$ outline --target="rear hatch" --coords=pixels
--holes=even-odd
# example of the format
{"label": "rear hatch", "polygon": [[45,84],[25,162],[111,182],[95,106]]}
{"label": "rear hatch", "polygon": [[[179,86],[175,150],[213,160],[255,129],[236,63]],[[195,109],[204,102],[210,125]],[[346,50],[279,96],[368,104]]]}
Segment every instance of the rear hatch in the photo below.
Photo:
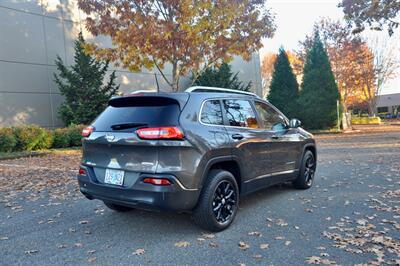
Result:
{"label": "rear hatch", "polygon": [[105,176],[110,176],[110,168],[118,177],[118,172],[123,174],[123,186],[128,187],[135,183],[140,173],[155,173],[158,162],[158,143],[160,138],[167,138],[179,140],[179,117],[182,109],[188,98],[188,94],[168,94],[172,96],[163,96],[157,94],[153,95],[139,95],[115,98],[109,101],[109,105],[106,109],[93,123],[90,135],[83,140],[83,156],[82,163],[90,168],[95,181],[102,183],[109,183]]}

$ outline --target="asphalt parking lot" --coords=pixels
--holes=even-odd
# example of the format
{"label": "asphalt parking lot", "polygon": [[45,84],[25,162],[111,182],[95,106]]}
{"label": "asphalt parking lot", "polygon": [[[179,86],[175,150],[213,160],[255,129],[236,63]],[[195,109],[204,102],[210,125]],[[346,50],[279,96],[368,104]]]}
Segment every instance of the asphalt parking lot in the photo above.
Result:
{"label": "asphalt parking lot", "polygon": [[188,214],[158,213],[135,210],[128,213],[116,213],[108,209],[99,201],[88,201],[78,192],[75,176],[80,161],[80,151],[60,153],[37,157],[0,161],[0,265],[160,265],[305,265],[312,264],[335,265],[360,265],[400,264],[400,126],[399,129],[365,134],[333,135],[318,137],[318,167],[314,187],[305,191],[295,190],[288,184],[268,188],[241,199],[240,210],[233,225],[226,231],[215,234],[207,233],[196,227]]}

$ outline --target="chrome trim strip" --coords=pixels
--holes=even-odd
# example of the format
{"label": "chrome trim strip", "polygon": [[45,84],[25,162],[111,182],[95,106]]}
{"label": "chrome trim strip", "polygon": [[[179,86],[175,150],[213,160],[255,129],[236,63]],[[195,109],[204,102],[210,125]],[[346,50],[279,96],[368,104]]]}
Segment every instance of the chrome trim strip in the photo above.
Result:
{"label": "chrome trim strip", "polygon": [[186,191],[196,191],[199,189],[191,189],[187,188],[176,178],[173,179],[181,188],[182,189]]}
{"label": "chrome trim strip", "polygon": [[247,183],[255,180],[262,179],[268,177],[270,177],[280,175],[293,173],[299,170],[297,169],[293,169],[295,170],[290,170],[278,172],[276,172],[264,175],[259,176],[246,181],[243,183]]}
{"label": "chrome trim strip", "polygon": [[254,93],[241,91],[229,89],[223,88],[214,87],[200,86],[192,86],[185,90],[185,92],[196,92],[196,90],[203,90],[213,92],[222,92],[238,94],[248,95],[253,96],[257,98],[261,98],[256,94]]}

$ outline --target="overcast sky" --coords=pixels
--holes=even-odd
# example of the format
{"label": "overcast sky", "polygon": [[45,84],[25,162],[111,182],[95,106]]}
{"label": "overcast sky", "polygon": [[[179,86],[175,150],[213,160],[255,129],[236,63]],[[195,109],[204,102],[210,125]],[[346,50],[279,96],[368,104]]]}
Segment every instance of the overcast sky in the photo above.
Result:
{"label": "overcast sky", "polygon": [[[281,45],[288,50],[293,50],[297,48],[299,40],[303,40],[305,35],[312,32],[314,22],[318,20],[322,17],[329,17],[335,20],[339,19],[343,19],[343,14],[342,9],[337,7],[339,0],[267,0],[267,5],[276,15],[276,21],[277,29],[273,39],[266,39],[263,41],[264,47],[260,52],[260,58],[267,52],[272,52],[276,53]],[[382,92],[383,94],[394,93],[400,93],[400,70],[397,78],[386,85]],[[388,32],[382,32],[382,37],[386,38]],[[400,59],[400,45],[399,43],[398,51],[399,61]],[[399,30],[397,30],[397,35],[399,35]]]}

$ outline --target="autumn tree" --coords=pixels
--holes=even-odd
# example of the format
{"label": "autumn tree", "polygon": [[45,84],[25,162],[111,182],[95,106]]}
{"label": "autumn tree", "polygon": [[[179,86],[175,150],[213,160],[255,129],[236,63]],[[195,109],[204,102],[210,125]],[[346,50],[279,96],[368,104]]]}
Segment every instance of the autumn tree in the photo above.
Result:
{"label": "autumn tree", "polygon": [[298,84],[288,59],[288,57],[284,49],[280,47],[277,59],[275,60],[273,76],[270,87],[268,96],[268,100],[289,117],[293,117],[297,116],[298,109],[297,104],[299,92]]}
{"label": "autumn tree", "polygon": [[400,25],[400,22],[398,14],[400,13],[400,1],[396,0],[342,0],[338,7],[343,7],[343,11],[345,15],[345,19],[352,22],[355,27],[353,32],[356,33],[363,31],[367,27],[373,30],[381,31],[385,28],[387,28],[389,35],[393,34],[395,29]]}
{"label": "autumn tree", "polygon": [[[195,78],[210,66],[221,60],[228,62],[237,54],[247,60],[262,46],[261,39],[272,37],[275,28],[273,15],[264,6],[265,0],[247,0],[243,1],[215,0],[194,1],[190,0],[149,0],[145,1],[131,0],[112,1],[108,0],[79,0],[79,7],[89,16],[86,20],[86,27],[94,36],[103,35],[111,37],[113,48],[102,48],[93,44],[87,47],[88,52],[94,54],[99,58],[111,60],[134,72],[144,68],[150,69],[157,68],[168,85],[176,92],[179,88],[180,77],[191,72]],[[166,67],[168,63],[172,67],[169,73]]]}
{"label": "autumn tree", "polygon": [[314,35],[313,45],[307,55],[304,68],[302,87],[299,98],[300,111],[299,113],[305,127],[312,129],[323,129],[332,127],[335,124],[337,115],[336,110],[336,103],[339,98],[339,94],[331,68],[328,56],[318,34]]}
{"label": "autumn tree", "polygon": [[233,74],[231,66],[225,62],[220,65],[216,65],[208,68],[199,76],[197,78],[193,83],[198,86],[202,86],[217,87],[237,90],[244,91],[250,91],[253,82],[249,82],[245,84],[239,80],[238,76],[239,72]]}

